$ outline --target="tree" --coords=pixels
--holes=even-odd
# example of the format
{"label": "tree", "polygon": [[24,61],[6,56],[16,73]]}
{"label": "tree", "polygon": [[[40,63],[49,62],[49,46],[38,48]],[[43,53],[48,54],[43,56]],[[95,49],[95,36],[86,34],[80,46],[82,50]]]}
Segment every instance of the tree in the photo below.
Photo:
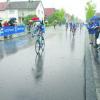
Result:
{"label": "tree", "polygon": [[23,23],[27,25],[29,22],[33,17],[38,17],[35,15],[29,15],[23,18]]}
{"label": "tree", "polygon": [[65,22],[65,11],[62,9],[55,11],[50,17],[49,15],[48,21],[50,24],[54,24],[54,22],[62,23]]}
{"label": "tree", "polygon": [[96,7],[95,5],[92,1],[88,1],[90,2],[87,2],[85,10],[86,10],[86,20],[88,20],[95,15],[96,9],[95,11]]}

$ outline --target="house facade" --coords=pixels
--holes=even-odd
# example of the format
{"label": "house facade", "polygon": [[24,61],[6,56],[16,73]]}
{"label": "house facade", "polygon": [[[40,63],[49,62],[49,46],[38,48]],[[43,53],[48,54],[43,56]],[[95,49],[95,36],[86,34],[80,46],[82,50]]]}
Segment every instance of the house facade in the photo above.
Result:
{"label": "house facade", "polygon": [[0,3],[0,5],[5,5],[1,7],[0,12],[0,18],[8,19],[14,17],[15,17],[20,24],[22,22],[22,18],[27,16],[30,15],[37,15],[37,18],[38,16],[41,20],[44,19],[44,9],[43,5],[41,1],[29,1],[31,2],[25,1],[21,1],[17,2],[11,2],[5,3],[7,2],[3,3]]}
{"label": "house facade", "polygon": [[44,8],[44,12],[46,17],[48,17],[52,15],[56,10],[55,8]]}

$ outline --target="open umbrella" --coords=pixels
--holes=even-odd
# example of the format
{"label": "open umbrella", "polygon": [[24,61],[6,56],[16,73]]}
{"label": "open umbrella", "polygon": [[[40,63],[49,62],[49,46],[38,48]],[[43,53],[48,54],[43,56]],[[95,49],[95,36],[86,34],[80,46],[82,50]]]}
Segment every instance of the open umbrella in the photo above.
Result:
{"label": "open umbrella", "polygon": [[92,16],[94,17],[90,18],[90,22],[91,21],[95,20],[94,21],[100,20],[100,17],[98,16]]}
{"label": "open umbrella", "polygon": [[10,20],[16,20],[16,18],[15,17],[11,17]]}
{"label": "open umbrella", "polygon": [[32,20],[35,21],[39,21],[41,20],[37,17],[33,17]]}

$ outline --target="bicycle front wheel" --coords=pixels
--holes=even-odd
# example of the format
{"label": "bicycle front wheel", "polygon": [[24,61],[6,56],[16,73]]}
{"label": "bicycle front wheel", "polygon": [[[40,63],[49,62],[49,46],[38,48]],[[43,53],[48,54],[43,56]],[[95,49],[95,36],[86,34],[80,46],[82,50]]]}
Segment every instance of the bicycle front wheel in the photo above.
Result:
{"label": "bicycle front wheel", "polygon": [[37,40],[35,44],[35,50],[37,54],[39,54],[40,48],[40,44],[38,40]]}
{"label": "bicycle front wheel", "polygon": [[43,36],[42,38],[42,42],[41,40],[42,45],[41,49],[42,47],[42,53],[44,51],[45,45],[45,41]]}

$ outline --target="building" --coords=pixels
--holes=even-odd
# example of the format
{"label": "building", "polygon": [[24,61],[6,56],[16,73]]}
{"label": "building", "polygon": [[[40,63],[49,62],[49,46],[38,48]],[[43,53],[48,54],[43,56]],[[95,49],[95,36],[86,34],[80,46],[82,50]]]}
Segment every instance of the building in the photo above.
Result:
{"label": "building", "polygon": [[54,8],[44,8],[44,13],[46,17],[50,16],[57,10]]}
{"label": "building", "polygon": [[44,19],[44,9],[43,5],[41,1],[29,1],[31,2],[27,1],[21,1],[17,2],[1,2],[0,5],[0,18],[7,18],[5,19],[15,17],[18,21],[19,22],[21,23],[22,22],[22,18],[28,15],[37,15],[40,19]]}
{"label": "building", "polygon": [[6,13],[7,3],[3,2],[1,2],[0,5],[0,18],[6,18],[7,17]]}

